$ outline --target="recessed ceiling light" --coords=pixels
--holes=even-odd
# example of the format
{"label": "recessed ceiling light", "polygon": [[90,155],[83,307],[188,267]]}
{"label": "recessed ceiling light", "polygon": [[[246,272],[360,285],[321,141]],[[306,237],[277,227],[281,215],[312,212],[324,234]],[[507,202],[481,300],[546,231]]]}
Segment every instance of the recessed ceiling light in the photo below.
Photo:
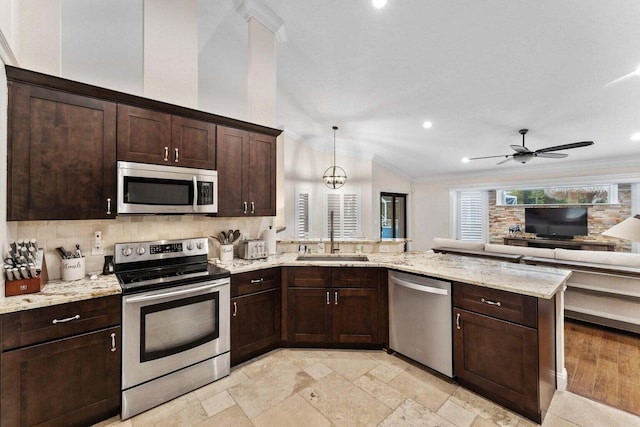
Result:
{"label": "recessed ceiling light", "polygon": [[460,160],[464,163],[469,163],[470,161],[471,160],[467,157],[465,157]]}
{"label": "recessed ceiling light", "polygon": [[384,7],[387,3],[387,0],[372,0],[372,3],[374,7],[380,9]]}
{"label": "recessed ceiling light", "polygon": [[422,126],[424,127],[422,128],[428,129],[432,127],[432,122],[430,121],[425,121],[426,122],[423,122]]}
{"label": "recessed ceiling light", "polygon": [[640,132],[635,132],[637,133],[632,134],[630,139],[633,141],[640,141]]}

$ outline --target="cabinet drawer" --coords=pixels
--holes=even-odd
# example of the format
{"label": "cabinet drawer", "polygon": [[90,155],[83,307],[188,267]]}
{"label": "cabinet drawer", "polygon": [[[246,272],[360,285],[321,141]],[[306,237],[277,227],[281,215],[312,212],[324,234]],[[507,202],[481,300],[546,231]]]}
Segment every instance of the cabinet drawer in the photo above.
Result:
{"label": "cabinet drawer", "polygon": [[288,287],[307,287],[316,288],[331,287],[331,275],[332,269],[325,267],[294,267],[286,269],[286,281]]}
{"label": "cabinet drawer", "polygon": [[377,288],[380,280],[380,269],[376,268],[360,267],[355,267],[351,268],[345,267],[340,268],[333,268],[333,278],[332,283],[333,287],[339,287],[343,288],[347,287],[368,288]]}
{"label": "cabinet drawer", "polygon": [[279,289],[281,285],[281,279],[280,268],[273,268],[237,274],[231,276],[231,296],[234,297],[270,289]]}
{"label": "cabinet drawer", "polygon": [[118,294],[99,298],[23,311],[2,315],[1,321],[2,333],[2,351],[66,337],[120,324],[121,298]]}
{"label": "cabinet drawer", "polygon": [[455,282],[453,284],[453,302],[454,306],[478,313],[520,324],[535,328],[537,327],[537,300],[535,297],[527,296],[505,291]]}

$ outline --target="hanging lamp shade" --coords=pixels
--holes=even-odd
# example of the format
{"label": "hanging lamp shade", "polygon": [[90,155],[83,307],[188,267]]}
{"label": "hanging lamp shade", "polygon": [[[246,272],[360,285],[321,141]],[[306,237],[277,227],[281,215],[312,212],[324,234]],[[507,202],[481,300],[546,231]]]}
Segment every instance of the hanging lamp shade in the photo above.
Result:
{"label": "hanging lamp shade", "polygon": [[332,127],[334,134],[333,164],[333,165],[326,169],[323,176],[323,180],[326,186],[332,189],[337,189],[341,187],[346,183],[347,177],[346,173],[342,167],[336,165],[336,145],[335,143],[336,139],[335,135],[338,128],[337,126]]}

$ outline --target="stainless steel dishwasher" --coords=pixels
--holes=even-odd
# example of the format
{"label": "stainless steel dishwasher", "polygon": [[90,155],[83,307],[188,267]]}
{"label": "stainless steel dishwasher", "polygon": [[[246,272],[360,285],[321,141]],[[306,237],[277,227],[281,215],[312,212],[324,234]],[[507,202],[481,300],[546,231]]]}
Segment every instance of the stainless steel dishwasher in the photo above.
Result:
{"label": "stainless steel dishwasher", "polygon": [[449,377],[453,377],[451,290],[451,283],[423,276],[391,271],[389,275],[389,348]]}

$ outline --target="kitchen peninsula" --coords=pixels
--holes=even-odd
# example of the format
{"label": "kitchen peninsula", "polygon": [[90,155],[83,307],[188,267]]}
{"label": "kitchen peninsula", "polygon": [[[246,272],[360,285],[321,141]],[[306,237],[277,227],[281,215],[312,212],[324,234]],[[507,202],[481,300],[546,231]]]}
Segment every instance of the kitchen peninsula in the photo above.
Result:
{"label": "kitchen peninsula", "polygon": [[[541,423],[556,386],[556,370],[562,371],[563,360],[558,358],[558,367],[555,366],[555,350],[564,348],[562,343],[555,344],[555,329],[562,326],[562,316],[557,315],[562,299],[555,296],[562,293],[563,287],[571,272],[566,270],[428,252],[411,252],[395,254],[367,254],[368,261],[322,260],[297,260],[297,253],[288,253],[272,256],[264,260],[249,261],[237,259],[230,263],[220,265],[232,272],[232,290],[234,280],[248,274],[265,275],[266,279],[253,285],[259,292],[269,278],[276,278],[272,286],[278,296],[277,318],[284,326],[287,321],[287,304],[293,304],[286,297],[287,275],[291,276],[293,271],[331,271],[346,280],[350,278],[356,283],[358,276],[380,277],[375,287],[376,303],[380,308],[379,323],[385,326],[386,282],[386,270],[395,270],[443,279],[454,282],[454,309],[462,313],[462,323],[458,323],[458,331],[468,330],[461,341],[455,339],[454,346],[466,363],[464,347],[473,344],[472,331],[481,332],[477,319],[488,320],[499,325],[506,325],[517,332],[524,331],[527,335],[522,336],[525,351],[531,348],[531,344],[545,349],[546,355],[539,357],[544,364],[538,365],[538,353],[524,355],[525,363],[522,368],[535,377],[533,406],[528,409],[510,403],[514,391],[506,397],[499,391],[478,387],[474,380],[465,380],[459,371],[455,373],[461,384]],[[49,282],[40,293],[5,298],[0,305],[4,337],[5,319],[22,311],[83,301],[112,298],[120,291],[115,276],[99,276],[97,280],[86,279],[76,282]],[[495,313],[485,313],[465,305],[464,299],[467,295],[482,289],[505,296],[503,308],[507,311],[534,306],[545,309],[536,309],[531,318],[521,323],[501,320]],[[268,349],[280,346],[289,346],[286,327],[282,327],[280,334]],[[456,306],[456,288],[461,290],[461,306]],[[389,338],[379,333],[376,343],[387,343]],[[470,363],[483,369],[482,361],[468,359]],[[506,360],[512,353],[505,353],[502,365],[509,364]],[[532,370],[529,362],[527,357],[536,359]],[[518,367],[522,353],[515,352]],[[532,384],[525,384],[528,391]],[[358,345],[352,345],[356,348],[365,348]],[[232,305],[235,298],[232,291]],[[511,333],[500,330],[502,334]],[[322,299],[326,290],[322,290]],[[232,337],[232,355],[234,350]],[[489,369],[497,370],[500,366]]]}

